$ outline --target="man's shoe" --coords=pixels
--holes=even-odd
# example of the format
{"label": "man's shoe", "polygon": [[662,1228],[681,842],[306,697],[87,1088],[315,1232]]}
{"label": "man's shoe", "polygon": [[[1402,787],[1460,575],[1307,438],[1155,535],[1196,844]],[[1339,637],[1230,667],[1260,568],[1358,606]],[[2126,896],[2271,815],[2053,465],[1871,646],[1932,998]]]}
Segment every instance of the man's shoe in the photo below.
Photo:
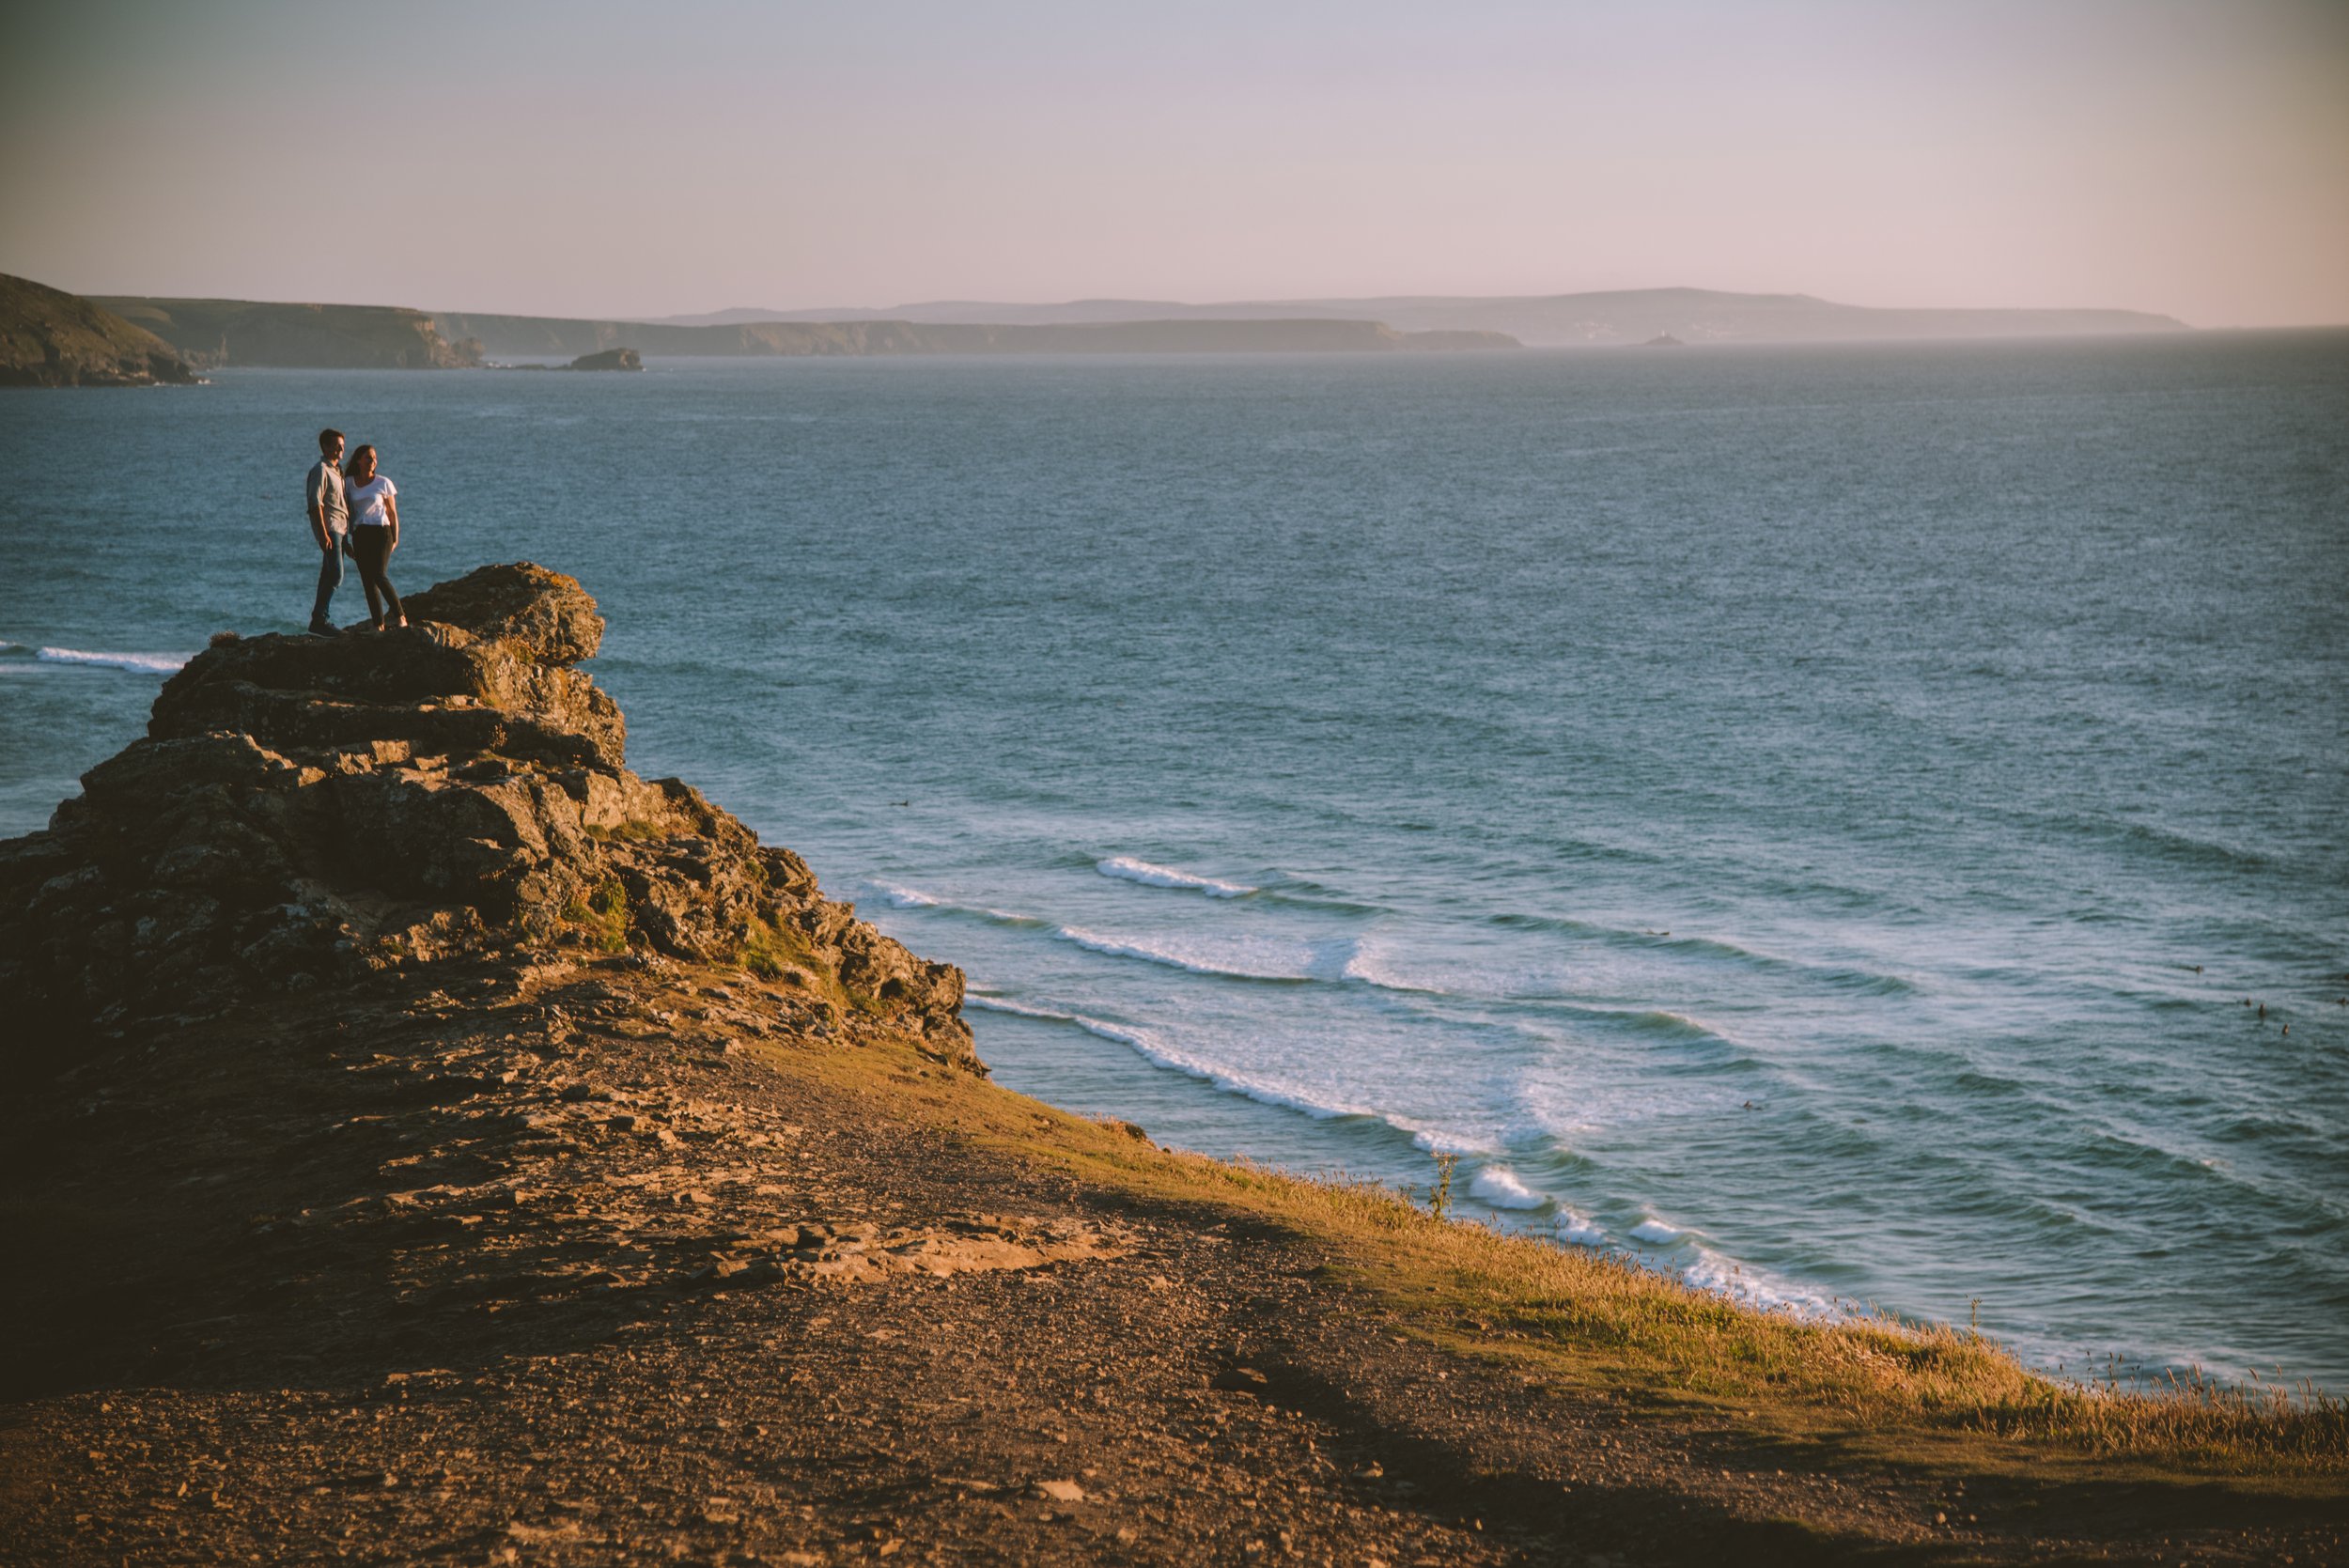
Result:
{"label": "man's shoe", "polygon": [[314,623],[306,629],[309,635],[319,637],[332,637],[340,635],[340,629],[330,624]]}

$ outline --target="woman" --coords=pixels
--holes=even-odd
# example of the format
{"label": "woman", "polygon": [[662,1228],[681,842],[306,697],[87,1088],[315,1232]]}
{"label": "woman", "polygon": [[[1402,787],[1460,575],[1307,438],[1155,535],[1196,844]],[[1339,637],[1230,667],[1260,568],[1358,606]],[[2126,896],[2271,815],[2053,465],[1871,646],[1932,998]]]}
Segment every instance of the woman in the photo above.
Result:
{"label": "woman", "polygon": [[399,521],[394,483],[377,473],[377,453],[373,444],[363,444],[354,451],[346,471],[350,519],[348,539],[366,596],[374,630],[408,626],[402,605],[386,574],[388,559],[398,544]]}

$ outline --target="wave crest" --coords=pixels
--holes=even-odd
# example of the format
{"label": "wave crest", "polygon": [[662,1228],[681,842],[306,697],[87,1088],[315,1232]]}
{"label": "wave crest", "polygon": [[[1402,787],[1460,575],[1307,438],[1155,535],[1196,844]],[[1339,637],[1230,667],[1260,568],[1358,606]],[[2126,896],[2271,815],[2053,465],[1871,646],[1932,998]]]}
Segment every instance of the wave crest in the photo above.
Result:
{"label": "wave crest", "polygon": [[1119,856],[1097,862],[1096,869],[1101,876],[1148,886],[1200,892],[1209,897],[1229,899],[1246,896],[1258,891],[1252,887],[1189,873],[1129,857]]}
{"label": "wave crest", "polygon": [[187,654],[98,651],[52,646],[28,647],[11,643],[0,643],[0,657],[22,658],[28,655],[39,662],[113,668],[143,674],[168,675],[177,673],[194,656]]}
{"label": "wave crest", "polygon": [[1470,1184],[1470,1194],[1489,1206],[1507,1210],[1529,1211],[1549,1207],[1552,1201],[1529,1188],[1507,1167],[1493,1165],[1479,1171]]}

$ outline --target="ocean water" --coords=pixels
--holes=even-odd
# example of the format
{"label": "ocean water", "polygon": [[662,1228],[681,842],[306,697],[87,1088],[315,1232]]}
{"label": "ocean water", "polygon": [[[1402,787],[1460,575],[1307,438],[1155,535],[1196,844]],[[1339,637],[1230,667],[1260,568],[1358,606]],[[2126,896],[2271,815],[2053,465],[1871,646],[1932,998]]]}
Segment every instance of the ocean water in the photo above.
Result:
{"label": "ocean water", "polygon": [[1184,1145],[1424,1187],[1437,1151],[1459,1155],[1464,1212],[1648,1259],[1745,1299],[1812,1312],[1864,1304],[1982,1326],[2045,1365],[2190,1365],[2349,1385],[2349,333],[2070,343],[1377,357],[660,363],[635,377],[225,371],[200,390],[0,394],[0,833],[36,829],[80,771],[138,734],[160,675],[217,629],[295,629],[311,590],[298,483],[322,423],[380,445],[408,525],[394,577],[417,587],[487,561],[530,558],[578,574],[612,617],[597,675],[627,708],[635,768],[691,778],[918,951],[968,969],[980,1048],[1008,1084]]}

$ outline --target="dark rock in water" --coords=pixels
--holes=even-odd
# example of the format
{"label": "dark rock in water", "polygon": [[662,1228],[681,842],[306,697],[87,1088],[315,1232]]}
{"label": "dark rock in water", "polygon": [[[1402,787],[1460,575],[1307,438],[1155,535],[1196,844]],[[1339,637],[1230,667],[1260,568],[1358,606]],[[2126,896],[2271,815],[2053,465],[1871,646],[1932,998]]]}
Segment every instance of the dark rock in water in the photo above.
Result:
{"label": "dark rock in water", "polygon": [[568,368],[578,371],[642,371],[644,367],[641,358],[635,349],[619,348],[583,355],[574,360]]}
{"label": "dark rock in water", "polygon": [[371,636],[220,638],[163,687],[146,737],[90,770],[44,832],[0,843],[0,1003],[23,1046],[148,1015],[198,1013],[262,989],[330,985],[495,948],[630,948],[800,976],[876,1018],[917,1036],[940,1057],[983,1072],[958,1012],[964,979],[952,966],[926,963],[820,894],[815,877],[790,850],[770,847],[681,780],[643,781],[624,767],[625,722],[615,704],[572,664],[596,653],[604,623],[576,580],[527,564],[490,567],[409,597],[410,628]]}

